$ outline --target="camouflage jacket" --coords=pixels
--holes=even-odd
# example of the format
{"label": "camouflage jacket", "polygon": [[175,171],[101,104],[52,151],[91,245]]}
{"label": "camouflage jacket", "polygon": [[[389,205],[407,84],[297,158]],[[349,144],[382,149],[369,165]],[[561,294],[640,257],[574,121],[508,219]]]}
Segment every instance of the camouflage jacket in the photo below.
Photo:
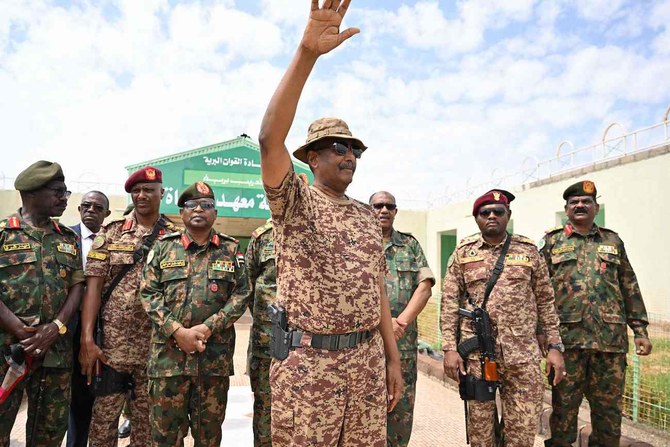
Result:
{"label": "camouflage jacket", "polygon": [[[489,297],[486,307],[490,315],[497,341],[497,356],[503,364],[508,365],[539,361],[541,357],[536,335],[538,321],[545,329],[546,334],[554,340],[559,341],[559,322],[554,303],[554,294],[546,265],[532,240],[518,235],[513,235],[505,260],[504,268]],[[472,310],[473,306],[464,298],[465,292],[469,293],[472,301],[479,306],[483,303],[485,287],[502,248],[502,243],[496,246],[486,243],[479,233],[461,241],[449,260],[447,272],[443,282],[441,323],[444,350],[456,350],[460,330],[460,342],[472,337],[474,333],[470,319],[457,316],[459,306]],[[477,351],[470,358],[478,358]]]}
{"label": "camouflage jacket", "polygon": [[[52,220],[52,227],[45,230],[32,227],[23,220],[20,209],[16,214],[0,221],[0,297],[7,308],[12,312],[28,327],[52,322],[66,301],[70,287],[84,281],[82,269],[81,255],[77,247],[77,236],[71,229]],[[68,333],[59,337],[45,354],[43,366],[59,368],[70,368],[72,364],[72,335]],[[0,344],[2,348],[18,341],[12,334],[0,329]]]}
{"label": "camouflage jacket", "polygon": [[[385,256],[388,271],[385,282],[387,294],[389,298],[392,317],[396,317],[402,313],[411,299],[414,292],[422,281],[429,280],[433,286],[435,279],[418,241],[411,235],[393,230],[390,240],[384,242]],[[415,319],[406,326],[404,335],[398,341],[398,348],[402,358],[411,357],[416,354],[418,333],[417,321]]]}
{"label": "camouflage jacket", "polygon": [[[212,231],[209,243],[200,247],[185,233],[176,232],[163,237],[149,253],[143,274],[140,290],[141,301],[152,322],[151,345],[148,367],[148,377],[194,376],[198,374],[198,356],[200,356],[200,374],[212,376],[233,376],[233,356],[235,344],[235,332],[232,324],[246,309],[234,296],[247,297],[247,282],[243,264],[237,256],[239,249],[238,241],[228,236]],[[203,323],[211,329],[212,334],[203,353],[192,355],[179,350],[171,334],[181,327],[189,328]]]}
{"label": "camouflage jacket", "polygon": [[270,338],[272,326],[271,319],[267,309],[269,304],[274,303],[277,291],[274,243],[272,232],[272,223],[268,222],[254,231],[245,255],[245,261],[249,283],[249,301],[253,319],[250,341],[251,354],[256,357],[265,358],[270,358]]}
{"label": "camouflage jacket", "polygon": [[[120,365],[145,365],[148,357],[151,324],[142,306],[138,294],[143,265],[142,261],[134,263],[133,253],[151,233],[154,228],[144,228],[138,224],[134,209],[126,217],[111,221],[103,227],[94,240],[90,250],[87,255],[86,276],[104,277],[103,295],[114,278],[126,265],[134,265],[115,288],[101,312],[101,319],[103,323],[103,346],[101,347],[111,366]],[[164,217],[165,228],[160,230],[159,236],[177,230],[174,225]]]}
{"label": "camouflage jacket", "polygon": [[580,349],[591,349],[609,352],[627,352],[628,347],[626,323],[631,327],[636,336],[647,337],[647,315],[635,274],[626,254],[623,242],[615,232],[595,225],[585,237],[573,231],[570,224],[549,230],[540,242],[541,252],[545,259],[552,279],[556,297],[556,304],[561,322],[561,333],[563,341],[567,348]]}

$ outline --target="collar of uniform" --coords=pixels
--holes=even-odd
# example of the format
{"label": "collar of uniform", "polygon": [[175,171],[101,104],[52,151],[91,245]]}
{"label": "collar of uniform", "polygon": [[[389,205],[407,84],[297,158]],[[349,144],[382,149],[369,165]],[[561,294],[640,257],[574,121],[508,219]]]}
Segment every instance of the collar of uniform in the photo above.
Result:
{"label": "collar of uniform", "polygon": [[393,245],[401,246],[404,246],[405,244],[399,232],[394,229],[393,228],[391,236],[390,241]]}
{"label": "collar of uniform", "polygon": [[[602,238],[602,233],[599,227],[594,223],[590,231],[582,237],[588,237],[597,235]],[[574,235],[579,233],[575,232],[572,224],[569,222],[564,225],[564,231],[565,235],[569,238]]]}
{"label": "collar of uniform", "polygon": [[6,228],[9,229],[22,229],[27,232],[31,229],[36,230],[43,234],[48,233],[50,229],[62,235],[62,231],[58,224],[54,219],[50,219],[51,223],[51,229],[48,225],[46,228],[37,228],[25,222],[22,216],[22,208],[19,208],[16,213],[8,218]]}
{"label": "collar of uniform", "polygon": [[495,249],[502,246],[510,235],[506,232],[504,237],[502,241],[498,244],[494,245],[487,242],[486,241],[481,233],[479,239],[476,244],[477,248],[481,248],[485,245],[492,248],[493,249]]}
{"label": "collar of uniform", "polygon": [[126,217],[124,223],[122,227],[122,233],[133,231],[137,224],[136,219],[135,210],[133,209]]}
{"label": "collar of uniform", "polygon": [[[187,233],[185,230],[181,237],[181,242],[185,249],[187,249],[193,244],[197,244]],[[220,244],[220,237],[212,230],[210,230],[210,237],[209,242],[218,248]]]}

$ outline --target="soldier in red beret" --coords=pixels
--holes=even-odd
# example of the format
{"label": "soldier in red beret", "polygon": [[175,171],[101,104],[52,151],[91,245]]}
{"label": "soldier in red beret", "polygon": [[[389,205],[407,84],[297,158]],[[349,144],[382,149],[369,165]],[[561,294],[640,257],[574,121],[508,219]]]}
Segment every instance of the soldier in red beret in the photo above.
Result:
{"label": "soldier in red beret", "polygon": [[[94,389],[95,399],[90,430],[90,441],[93,446],[116,446],[118,420],[129,392],[134,396],[130,402],[132,426],[131,445],[151,445],[146,367],[149,353],[151,326],[150,321],[141,304],[138,292],[146,253],[158,236],[176,230],[175,226],[160,214],[159,210],[164,191],[162,187],[162,172],[154,167],[148,166],[131,174],[125,184],[125,190],[130,193],[134,209],[127,215],[105,225],[97,235],[87,256],[86,272],[87,285],[82,312],[82,325],[80,362],[90,384],[95,374]],[[101,338],[94,338],[96,318],[101,329]]]}
{"label": "soldier in red beret", "polygon": [[[505,446],[510,447],[526,447],[533,444],[537,423],[541,411],[544,386],[540,369],[541,351],[535,334],[538,323],[544,327],[549,341],[546,372],[554,371],[554,383],[560,382],[565,376],[558,317],[554,305],[554,294],[546,265],[532,240],[522,236],[508,233],[506,229],[511,215],[510,202],[514,200],[514,195],[502,189],[494,189],[476,199],[473,206],[473,215],[481,232],[461,241],[449,259],[447,272],[443,282],[441,325],[443,337],[444,369],[447,375],[458,382],[468,383],[486,377],[486,389],[499,388],[503,409]],[[497,434],[494,428],[496,406],[493,392],[486,396],[462,394],[469,411],[467,420],[469,439],[475,446],[493,446]],[[476,336],[472,319],[459,316],[459,307],[471,312],[478,308],[487,311],[491,322],[489,329],[494,339],[488,349],[480,344],[469,352],[464,352],[464,345],[458,344]],[[498,366],[492,370],[483,368],[480,355],[487,352]],[[497,263],[503,267],[497,279],[492,274]]]}

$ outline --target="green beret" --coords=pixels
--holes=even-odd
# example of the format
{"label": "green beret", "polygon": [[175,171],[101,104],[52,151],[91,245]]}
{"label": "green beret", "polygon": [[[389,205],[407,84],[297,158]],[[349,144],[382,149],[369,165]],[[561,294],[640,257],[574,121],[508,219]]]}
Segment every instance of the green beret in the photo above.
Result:
{"label": "green beret", "polygon": [[566,200],[572,196],[591,196],[595,198],[597,194],[597,191],[594,183],[588,180],[584,180],[576,183],[570,186],[564,191],[563,195],[563,199]]}
{"label": "green beret", "polygon": [[179,197],[177,202],[178,207],[183,207],[185,202],[189,200],[204,198],[214,199],[214,194],[212,189],[207,183],[203,182],[196,182],[185,189]]}
{"label": "green beret", "polygon": [[16,178],[14,184],[15,189],[19,191],[33,191],[38,189],[53,181],[64,181],[64,175],[61,167],[58,163],[40,160],[22,171]]}

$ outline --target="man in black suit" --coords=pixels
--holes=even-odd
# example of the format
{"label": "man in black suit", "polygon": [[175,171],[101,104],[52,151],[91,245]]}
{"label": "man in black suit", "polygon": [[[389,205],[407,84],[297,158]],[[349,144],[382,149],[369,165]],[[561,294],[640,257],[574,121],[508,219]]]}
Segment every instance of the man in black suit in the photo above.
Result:
{"label": "man in black suit", "polygon": [[[71,384],[72,395],[67,432],[67,447],[87,447],[93,401],[94,397],[86,382],[86,376],[81,374],[81,369],[78,360],[80,345],[80,312],[77,312],[72,318],[68,325],[68,333],[73,334],[73,349],[74,353],[73,372]],[[81,252],[84,268],[86,263],[86,257],[94,239],[105,218],[110,215],[109,200],[104,193],[97,191],[90,191],[83,195],[78,209],[80,213],[81,223],[71,227],[78,235],[78,247]]]}

